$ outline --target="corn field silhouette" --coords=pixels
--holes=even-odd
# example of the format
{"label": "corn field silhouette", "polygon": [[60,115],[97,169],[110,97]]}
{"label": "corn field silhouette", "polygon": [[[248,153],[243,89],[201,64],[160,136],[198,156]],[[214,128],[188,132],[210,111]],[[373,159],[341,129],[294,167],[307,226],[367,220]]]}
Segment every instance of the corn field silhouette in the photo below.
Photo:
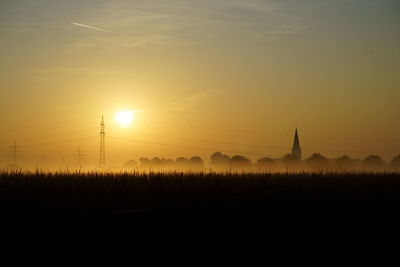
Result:
{"label": "corn field silhouette", "polygon": [[302,233],[307,229],[309,235],[319,229],[327,229],[332,232],[345,229],[387,229],[400,224],[400,176],[396,173],[245,173],[186,172],[110,173],[105,172],[79,173],[4,172],[0,174],[0,202],[1,222],[10,239],[31,237],[28,240],[42,239],[47,236],[65,242],[74,235],[74,240],[90,236],[90,241],[110,238],[119,244],[123,241],[132,240],[140,240],[140,244],[159,244],[160,238],[167,236],[166,240],[177,240],[190,237],[191,241],[208,236],[211,240],[217,236],[255,236],[278,240],[277,236]]}

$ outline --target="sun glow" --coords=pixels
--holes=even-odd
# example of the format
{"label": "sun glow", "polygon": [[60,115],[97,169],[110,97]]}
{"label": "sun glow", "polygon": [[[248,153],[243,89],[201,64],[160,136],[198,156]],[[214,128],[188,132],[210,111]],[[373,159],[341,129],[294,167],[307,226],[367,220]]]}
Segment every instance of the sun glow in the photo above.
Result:
{"label": "sun glow", "polygon": [[126,126],[130,125],[133,121],[135,112],[130,110],[122,110],[118,112],[117,112],[115,116],[115,118],[116,122],[122,126]]}

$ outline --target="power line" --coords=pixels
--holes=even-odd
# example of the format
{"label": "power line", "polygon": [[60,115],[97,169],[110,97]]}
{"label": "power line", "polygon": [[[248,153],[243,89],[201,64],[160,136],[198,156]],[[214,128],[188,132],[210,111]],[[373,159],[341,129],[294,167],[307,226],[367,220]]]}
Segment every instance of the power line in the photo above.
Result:
{"label": "power line", "polygon": [[[206,127],[200,125],[187,124],[189,125],[176,125],[175,127],[190,129],[213,131],[213,132],[217,131],[221,132],[250,135],[266,135],[272,133],[261,129],[255,129],[252,131],[248,130],[250,129],[230,128],[231,129],[226,128]],[[372,142],[380,140],[380,141],[384,140],[388,143],[390,142],[391,144],[396,145],[400,144],[400,143],[397,139],[385,138],[374,138],[370,139],[370,138],[362,140],[358,137],[344,136],[340,137],[336,136],[317,135],[313,133],[312,133],[306,135],[313,138],[318,138],[328,140],[337,140],[354,142],[368,144],[372,143]],[[292,134],[285,132],[286,133],[281,132],[281,137],[283,134],[287,136]],[[153,124],[155,123],[150,123]]]}
{"label": "power line", "polygon": [[[212,140],[198,139],[192,138],[178,137],[161,135],[149,133],[138,131],[134,131],[134,132],[151,136],[158,137],[174,139],[179,140],[183,140],[199,142],[211,143],[223,145],[223,144],[230,145],[242,146],[253,147],[257,147],[261,149],[264,148],[269,149],[267,148],[284,149],[289,149],[289,147],[285,146],[273,146],[257,144],[247,144],[231,142]],[[366,151],[346,151],[346,153],[357,154],[367,154],[370,152]],[[316,152],[320,150],[321,149],[311,148],[307,147],[309,148],[305,148],[301,149],[304,151],[311,152]],[[323,149],[324,151],[331,152],[340,153],[344,153],[343,151],[335,149]],[[152,142],[149,142],[147,143],[159,144],[161,143]],[[140,142],[146,142],[144,141],[137,141]],[[254,153],[252,154],[256,154],[258,153]],[[249,154],[251,153],[246,153]]]}
{"label": "power line", "polygon": [[[263,153],[259,153],[247,152],[240,151],[224,150],[215,149],[200,147],[188,146],[172,144],[165,143],[151,142],[140,140],[131,139],[116,137],[106,136],[106,137],[111,139],[125,141],[139,143],[154,145],[168,146],[173,147],[189,149],[200,150],[212,151],[214,152],[219,151],[227,153],[239,154],[243,154],[260,156],[264,156],[267,154]],[[271,155],[274,156],[278,156],[276,155]]]}
{"label": "power line", "polygon": [[88,137],[84,137],[80,138],[68,139],[58,141],[46,142],[33,144],[27,145],[24,146],[28,147],[41,146],[56,145],[70,143],[78,142],[86,140],[89,140],[97,138],[97,136],[92,136]]}
{"label": "power line", "polygon": [[138,131],[135,130],[134,132],[146,135],[157,137],[174,139],[181,140],[210,143],[219,144],[223,144],[241,146],[265,148],[272,148],[287,149],[287,147],[281,146],[272,146],[257,144],[248,144],[231,142],[216,140],[198,139],[194,138],[178,137],[162,135],[155,134]]}

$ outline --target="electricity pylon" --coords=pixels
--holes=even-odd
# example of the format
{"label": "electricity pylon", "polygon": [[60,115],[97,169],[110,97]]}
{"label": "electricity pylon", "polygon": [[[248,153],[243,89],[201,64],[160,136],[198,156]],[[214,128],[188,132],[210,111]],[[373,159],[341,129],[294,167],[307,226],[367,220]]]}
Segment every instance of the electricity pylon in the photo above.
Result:
{"label": "electricity pylon", "polygon": [[105,165],[105,131],[104,116],[102,116],[102,120],[100,126],[101,126],[100,137],[100,166],[104,167]]}
{"label": "electricity pylon", "polygon": [[13,164],[17,165],[18,161],[18,158],[20,158],[19,154],[18,156],[20,145],[19,147],[15,141],[14,143],[11,147],[10,145],[10,150],[12,161]]}
{"label": "electricity pylon", "polygon": [[78,147],[78,150],[74,152],[74,156],[77,160],[80,167],[82,164],[83,159],[84,161],[84,156],[86,156],[82,153],[82,149],[81,151],[80,147]]}

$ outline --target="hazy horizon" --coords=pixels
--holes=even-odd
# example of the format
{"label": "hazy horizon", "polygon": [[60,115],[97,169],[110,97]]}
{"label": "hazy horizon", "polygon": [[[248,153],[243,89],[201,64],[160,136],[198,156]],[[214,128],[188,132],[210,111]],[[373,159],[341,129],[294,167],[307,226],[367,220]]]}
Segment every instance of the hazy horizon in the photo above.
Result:
{"label": "hazy horizon", "polygon": [[[34,164],[45,157],[48,162],[75,162],[74,153],[80,146],[86,156],[87,164],[96,164],[99,159],[99,138],[101,115],[105,116],[107,163],[114,165],[142,157],[161,157],[170,158],[199,156],[207,161],[213,152],[220,151],[230,155],[241,154],[254,161],[263,157],[280,157],[291,151],[294,131],[297,126],[304,159],[316,152],[330,158],[346,155],[361,159],[371,154],[380,155],[387,162],[400,153],[400,105],[400,34],[400,2],[394,0],[284,1],[194,0],[147,0],[89,0],[85,1],[35,0],[2,0],[0,4],[0,53],[2,60],[0,75],[0,167],[11,162],[9,147],[15,142],[21,146],[21,162]],[[121,110],[135,111],[132,123],[125,127],[117,122],[114,115]]]}

